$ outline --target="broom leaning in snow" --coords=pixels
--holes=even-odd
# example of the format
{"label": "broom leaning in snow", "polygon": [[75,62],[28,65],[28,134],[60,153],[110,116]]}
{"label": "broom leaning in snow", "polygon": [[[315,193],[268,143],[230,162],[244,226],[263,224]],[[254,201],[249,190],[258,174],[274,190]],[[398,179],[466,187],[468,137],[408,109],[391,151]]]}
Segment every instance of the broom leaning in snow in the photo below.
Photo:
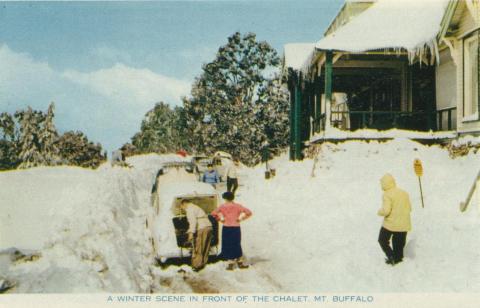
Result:
{"label": "broom leaning in snow", "polygon": [[480,179],[480,172],[479,172],[476,177],[472,185],[465,201],[460,203],[460,211],[463,212],[466,210],[472,198],[477,186],[477,184]]}

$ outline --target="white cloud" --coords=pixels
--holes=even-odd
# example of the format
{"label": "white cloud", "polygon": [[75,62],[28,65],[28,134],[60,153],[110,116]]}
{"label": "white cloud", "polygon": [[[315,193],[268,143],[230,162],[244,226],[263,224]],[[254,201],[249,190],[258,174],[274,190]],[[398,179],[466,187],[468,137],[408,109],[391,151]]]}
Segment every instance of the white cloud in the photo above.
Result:
{"label": "white cloud", "polygon": [[62,130],[80,130],[85,132],[92,140],[100,142],[109,150],[115,149],[129,140],[139,129],[141,121],[145,113],[153,107],[155,102],[162,101],[176,106],[181,103],[180,97],[188,94],[191,86],[188,82],[161,75],[147,69],[133,68],[120,63],[108,68],[90,72],[81,72],[74,70],[68,70],[63,72],[53,69],[48,63],[37,61],[27,54],[14,52],[7,45],[0,45],[0,112],[6,111],[10,112],[30,106],[35,109],[46,110],[51,101],[56,102],[56,123],[58,128]]}
{"label": "white cloud", "polygon": [[[56,98],[55,94],[61,87],[57,74],[47,63],[35,61],[26,53],[15,53],[5,45],[0,45],[0,105],[4,112],[6,108],[9,111],[18,105],[23,108],[28,104],[34,108],[42,108],[52,100]],[[27,93],[36,93],[36,97],[28,97]],[[44,102],[38,102],[42,100],[47,100]]]}
{"label": "white cloud", "polygon": [[108,98],[113,101],[131,106],[150,106],[155,102],[162,100],[168,103],[180,104],[180,96],[186,96],[190,89],[190,84],[187,82],[157,74],[147,69],[139,69],[128,67],[122,64],[118,63],[112,67],[107,69],[103,69],[89,73],[83,73],[71,70],[65,72],[61,75],[73,82],[87,87],[93,91]]}

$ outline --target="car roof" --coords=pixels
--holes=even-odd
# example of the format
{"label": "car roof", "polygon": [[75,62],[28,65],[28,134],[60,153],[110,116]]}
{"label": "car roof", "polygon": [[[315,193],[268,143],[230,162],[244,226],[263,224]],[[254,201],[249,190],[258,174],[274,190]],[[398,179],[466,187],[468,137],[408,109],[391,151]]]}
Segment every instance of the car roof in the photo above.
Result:
{"label": "car roof", "polygon": [[231,159],[232,157],[232,155],[226,152],[222,151],[218,151],[216,152],[215,152],[214,156],[219,156],[224,158],[228,158]]}

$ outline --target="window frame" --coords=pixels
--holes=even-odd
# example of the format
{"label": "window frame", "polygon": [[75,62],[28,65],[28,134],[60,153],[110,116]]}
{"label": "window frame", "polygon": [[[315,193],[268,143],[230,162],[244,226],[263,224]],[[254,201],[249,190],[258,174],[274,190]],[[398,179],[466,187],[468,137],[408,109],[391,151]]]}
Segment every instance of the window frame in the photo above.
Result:
{"label": "window frame", "polygon": [[[462,90],[463,94],[462,123],[475,122],[480,121],[480,56],[480,31],[476,30],[469,35],[463,38],[463,88]],[[477,41],[477,68],[476,72],[477,76],[477,93],[476,102],[477,106],[476,117],[472,119],[472,116],[476,113],[466,114],[466,106],[470,106],[474,99],[472,94],[470,94],[470,101],[467,102],[467,89],[471,91],[473,85],[474,84],[470,83],[468,88],[466,82],[470,76],[467,70],[470,61],[468,44],[473,41]]]}

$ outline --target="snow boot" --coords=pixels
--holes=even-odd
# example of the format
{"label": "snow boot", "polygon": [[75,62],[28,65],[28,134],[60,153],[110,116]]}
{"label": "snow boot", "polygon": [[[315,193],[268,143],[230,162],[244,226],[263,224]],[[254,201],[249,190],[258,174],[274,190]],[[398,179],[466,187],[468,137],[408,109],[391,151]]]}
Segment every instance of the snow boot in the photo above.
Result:
{"label": "snow boot", "polygon": [[395,261],[393,257],[389,257],[385,259],[385,263],[393,266],[394,264],[395,266]]}
{"label": "snow boot", "polygon": [[231,271],[233,271],[235,267],[235,263],[229,263],[226,268],[226,270]]}
{"label": "snow boot", "polygon": [[192,267],[192,269],[194,272],[198,272],[204,269],[205,267],[206,266],[203,266],[199,267]]}
{"label": "snow boot", "polygon": [[249,268],[249,265],[247,264],[242,263],[244,262],[238,262],[237,265],[239,269],[245,269]]}

